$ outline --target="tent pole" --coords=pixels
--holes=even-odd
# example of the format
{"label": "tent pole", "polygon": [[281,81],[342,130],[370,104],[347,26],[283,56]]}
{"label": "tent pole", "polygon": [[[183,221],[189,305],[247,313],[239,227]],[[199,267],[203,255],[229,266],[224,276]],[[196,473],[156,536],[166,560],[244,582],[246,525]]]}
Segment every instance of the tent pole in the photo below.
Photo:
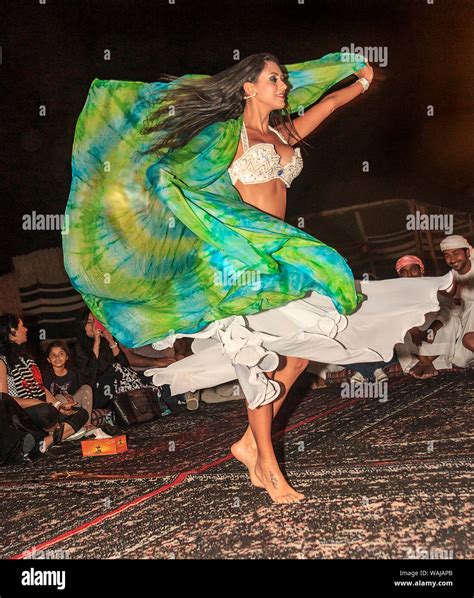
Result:
{"label": "tent pole", "polygon": [[360,233],[364,242],[364,246],[372,273],[376,278],[376,272],[374,263],[372,259],[370,248],[363,224],[361,216],[359,211],[355,211],[354,213]]}

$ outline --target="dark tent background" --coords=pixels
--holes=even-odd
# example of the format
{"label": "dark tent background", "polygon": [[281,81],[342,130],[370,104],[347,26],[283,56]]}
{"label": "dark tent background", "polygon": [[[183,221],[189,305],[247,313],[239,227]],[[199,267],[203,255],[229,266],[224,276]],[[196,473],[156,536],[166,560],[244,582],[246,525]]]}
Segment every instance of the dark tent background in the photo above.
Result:
{"label": "dark tent background", "polygon": [[[388,53],[386,67],[374,62],[376,78],[369,92],[335,113],[309,138],[312,148],[304,153],[305,167],[288,194],[288,220],[340,250],[348,259],[356,275],[393,276],[392,261],[402,249],[423,253],[433,274],[446,269],[436,253],[439,234],[406,234],[405,217],[415,205],[438,213],[456,212],[456,231],[472,237],[472,211],[474,192],[474,55],[472,51],[474,6],[472,0],[239,0],[177,0],[173,2],[150,0],[49,0],[45,2],[21,0],[2,3],[0,130],[1,203],[0,272],[1,297],[10,296],[0,310],[19,303],[12,281],[13,257],[62,246],[60,231],[23,230],[23,217],[33,213],[57,215],[64,211],[69,191],[71,151],[75,125],[93,78],[153,81],[161,74],[216,73],[232,64],[237,50],[241,57],[260,51],[271,51],[285,64],[310,59],[348,46],[381,47]],[[64,303],[54,293],[63,293],[66,280],[52,280],[38,268],[36,280],[25,278],[16,259],[17,286],[41,294],[35,305],[42,310],[52,291],[48,284],[59,284],[53,291],[57,309],[75,303],[71,294]],[[29,303],[22,297],[22,309],[29,309]],[[365,207],[343,211],[353,205]]]}

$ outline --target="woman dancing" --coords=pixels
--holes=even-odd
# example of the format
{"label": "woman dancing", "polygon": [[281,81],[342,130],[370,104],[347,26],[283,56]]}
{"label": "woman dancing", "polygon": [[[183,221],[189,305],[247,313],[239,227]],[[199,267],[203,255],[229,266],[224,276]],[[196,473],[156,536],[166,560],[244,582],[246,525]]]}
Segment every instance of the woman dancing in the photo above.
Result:
{"label": "woman dancing", "polygon": [[[232,446],[233,455],[248,467],[253,485],[265,488],[274,502],[289,503],[303,499],[284,479],[274,453],[271,438],[271,422],[306,363],[324,353],[326,363],[377,361],[393,352],[393,345],[435,305],[439,281],[426,281],[424,303],[414,299],[414,288],[399,294],[373,283],[372,301],[365,301],[347,324],[361,301],[349,266],[337,252],[306,233],[285,223],[286,191],[303,166],[300,149],[293,149],[336,109],[366,91],[373,77],[372,68],[353,55],[331,54],[318,60],[284,66],[271,54],[255,54],[215,76],[190,75],[155,84],[95,80],[77,126],[73,157],[73,182],[68,207],[70,234],[64,238],[65,262],[70,278],[98,319],[126,346],[138,347],[155,341],[162,348],[185,336],[194,337],[194,355],[163,369],[149,371],[155,384],[170,383],[173,393],[216,385],[238,377],[247,398],[249,426],[242,439]],[[397,327],[380,335],[380,298],[388,293],[393,302],[384,305],[383,319],[397,316]],[[335,83],[354,73],[359,77],[355,83],[330,94],[311,107]],[[291,113],[300,113],[292,122]]]}

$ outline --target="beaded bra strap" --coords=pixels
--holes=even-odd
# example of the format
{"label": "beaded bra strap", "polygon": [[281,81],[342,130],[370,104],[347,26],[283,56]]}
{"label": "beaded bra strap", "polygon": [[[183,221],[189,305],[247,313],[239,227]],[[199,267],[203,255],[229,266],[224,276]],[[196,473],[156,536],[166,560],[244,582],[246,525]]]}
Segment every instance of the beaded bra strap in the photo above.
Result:
{"label": "beaded bra strap", "polygon": [[246,128],[244,122],[242,122],[242,130],[241,135],[243,146],[244,153],[248,151],[249,147],[248,138]]}

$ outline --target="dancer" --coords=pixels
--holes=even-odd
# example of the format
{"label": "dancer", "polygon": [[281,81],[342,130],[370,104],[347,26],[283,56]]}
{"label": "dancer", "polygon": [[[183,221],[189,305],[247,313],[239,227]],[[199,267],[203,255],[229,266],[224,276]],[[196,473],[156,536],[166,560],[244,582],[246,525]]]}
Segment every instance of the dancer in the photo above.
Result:
{"label": "dancer", "polygon": [[[357,292],[351,270],[343,257],[322,242],[284,222],[286,190],[302,168],[301,153],[291,148],[310,133],[337,108],[358,96],[368,88],[373,70],[358,57],[334,53],[321,59],[284,67],[272,54],[256,54],[215,76],[189,75],[163,83],[149,84],[95,80],[77,126],[73,157],[73,182],[67,210],[71,227],[64,239],[65,265],[72,282],[97,318],[126,346],[135,347],[153,342],[157,350],[173,344],[177,338],[194,337],[193,355],[162,369],[149,370],[155,384],[170,383],[173,395],[239,379],[247,400],[250,427],[233,449],[234,454],[248,467],[254,484],[264,487],[275,502],[295,502],[303,498],[283,478],[271,442],[271,421],[306,362],[324,355],[329,364],[387,360],[408,329],[423,322],[423,314],[437,307],[436,290],[449,284],[451,279],[420,280],[399,290],[399,281],[374,282]],[[308,108],[336,83],[355,72],[359,80]],[[300,114],[292,123],[289,114]],[[381,331],[381,321],[390,323]]]}
{"label": "dancer", "polygon": [[[245,82],[243,86],[246,103],[243,113],[241,137],[236,155],[228,170],[232,181],[243,201],[280,219],[285,219],[287,189],[304,166],[300,148],[292,151],[291,147],[309,135],[329,116],[338,108],[354,99],[366,91],[373,79],[373,70],[368,64],[357,72],[358,80],[347,88],[328,95],[320,102],[308,110],[304,115],[289,121],[292,131],[288,131],[283,125],[276,129],[269,125],[270,114],[285,107],[288,87],[285,77],[276,59],[268,57],[255,83]],[[258,409],[248,409],[249,426],[241,439],[231,446],[232,455],[248,468],[251,481],[255,486],[266,488],[272,498],[278,502],[290,502],[304,498],[302,494],[293,490],[282,476],[274,452],[269,431],[272,419],[276,416],[294,383],[310,361],[296,357],[287,356],[280,358],[279,368],[270,376],[281,385],[280,395],[269,405],[265,405]]]}

